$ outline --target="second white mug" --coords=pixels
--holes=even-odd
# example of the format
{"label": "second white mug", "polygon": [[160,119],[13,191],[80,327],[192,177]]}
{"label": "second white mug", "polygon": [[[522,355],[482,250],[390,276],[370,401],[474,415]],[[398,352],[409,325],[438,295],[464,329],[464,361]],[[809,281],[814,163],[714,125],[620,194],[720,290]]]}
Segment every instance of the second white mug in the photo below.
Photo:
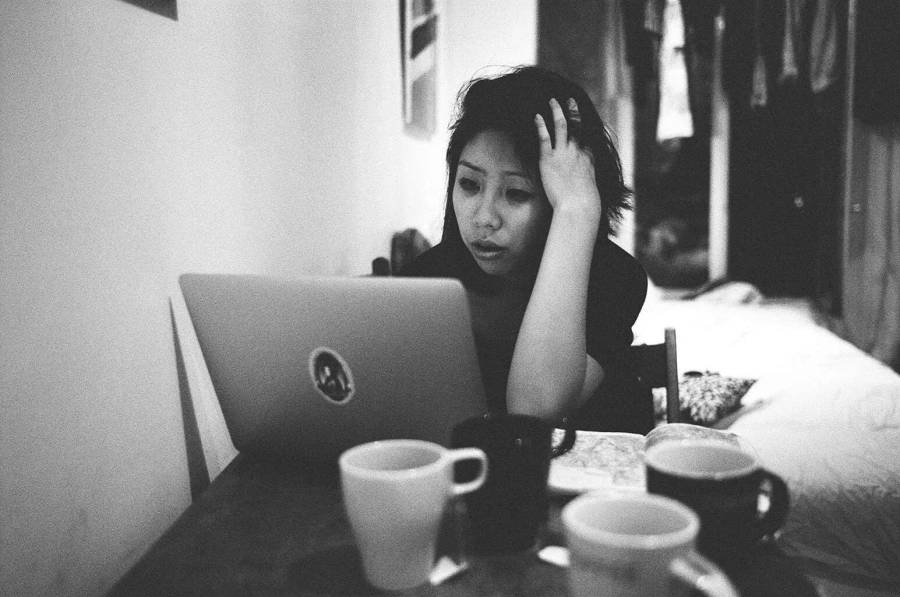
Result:
{"label": "second white mug", "polygon": [[637,597],[687,595],[692,588],[713,597],[737,597],[738,593],[722,571],[695,551],[694,545],[699,528],[699,519],[689,508],[670,498],[645,494],[597,494],[581,495],[563,508],[562,518],[570,555],[569,584],[573,596],[615,595],[621,597]]}

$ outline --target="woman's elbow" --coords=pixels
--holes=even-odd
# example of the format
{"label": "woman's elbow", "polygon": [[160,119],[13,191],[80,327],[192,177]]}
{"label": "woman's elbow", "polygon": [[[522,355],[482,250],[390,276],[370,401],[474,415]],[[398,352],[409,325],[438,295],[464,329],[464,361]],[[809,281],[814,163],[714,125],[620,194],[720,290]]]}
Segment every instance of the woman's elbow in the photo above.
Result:
{"label": "woman's elbow", "polygon": [[527,387],[510,387],[507,393],[507,405],[509,413],[530,415],[552,423],[557,423],[573,411],[579,403],[580,387],[566,387],[549,380],[529,384]]}

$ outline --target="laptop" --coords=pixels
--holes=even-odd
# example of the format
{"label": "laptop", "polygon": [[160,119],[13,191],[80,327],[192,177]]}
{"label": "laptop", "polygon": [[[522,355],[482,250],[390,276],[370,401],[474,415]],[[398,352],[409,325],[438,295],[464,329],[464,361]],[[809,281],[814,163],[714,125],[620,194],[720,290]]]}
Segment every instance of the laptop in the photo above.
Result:
{"label": "laptop", "polygon": [[391,438],[416,438],[448,445],[453,425],[469,417],[486,413],[487,407],[477,359],[466,293],[459,281],[450,279],[371,277],[311,277],[284,279],[250,275],[182,274],[179,283],[234,446],[243,453],[314,463],[334,463],[343,450],[363,442]]}

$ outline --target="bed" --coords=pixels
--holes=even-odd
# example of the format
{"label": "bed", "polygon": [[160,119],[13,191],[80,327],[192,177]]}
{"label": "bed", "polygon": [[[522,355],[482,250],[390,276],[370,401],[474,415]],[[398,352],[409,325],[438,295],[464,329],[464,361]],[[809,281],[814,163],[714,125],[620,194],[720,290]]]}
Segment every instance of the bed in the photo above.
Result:
{"label": "bed", "polygon": [[637,342],[660,342],[665,326],[677,328],[679,371],[709,371],[758,380],[742,398],[742,409],[727,427],[755,447],[766,466],[787,480],[792,496],[792,506],[781,540],[784,550],[799,561],[819,585],[824,596],[900,594],[900,375],[818,324],[812,310],[803,300],[765,300],[757,295],[724,291],[690,300],[668,300],[652,288],[634,329]]}

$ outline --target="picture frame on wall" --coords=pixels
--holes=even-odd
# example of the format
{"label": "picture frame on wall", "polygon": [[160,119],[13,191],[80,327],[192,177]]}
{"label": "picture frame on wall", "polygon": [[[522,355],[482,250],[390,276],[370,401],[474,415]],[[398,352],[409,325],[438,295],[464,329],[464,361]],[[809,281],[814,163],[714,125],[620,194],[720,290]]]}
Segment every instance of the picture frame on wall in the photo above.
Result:
{"label": "picture frame on wall", "polygon": [[123,0],[126,2],[175,21],[178,21],[177,0]]}
{"label": "picture frame on wall", "polygon": [[403,102],[403,119],[405,132],[413,136],[427,138],[435,132],[436,121],[437,31],[437,12],[435,0],[400,0]]}

